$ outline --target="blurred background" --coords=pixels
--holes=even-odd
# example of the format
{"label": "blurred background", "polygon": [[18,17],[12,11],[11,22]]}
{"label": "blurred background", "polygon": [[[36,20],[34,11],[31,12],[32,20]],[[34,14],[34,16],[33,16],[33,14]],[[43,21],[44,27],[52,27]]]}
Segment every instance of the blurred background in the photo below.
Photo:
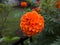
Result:
{"label": "blurred background", "polygon": [[[24,14],[29,11],[35,10],[36,11],[44,17],[45,21],[45,26],[44,30],[40,33],[32,37],[33,39],[33,40],[32,44],[30,43],[29,39],[24,42],[26,44],[24,45],[60,45],[60,0],[0,0],[0,45],[11,45],[16,41],[20,39],[20,37],[24,36],[24,34],[21,30],[19,24],[20,26],[20,19],[22,16]],[[25,2],[26,3],[21,3],[21,2]]]}

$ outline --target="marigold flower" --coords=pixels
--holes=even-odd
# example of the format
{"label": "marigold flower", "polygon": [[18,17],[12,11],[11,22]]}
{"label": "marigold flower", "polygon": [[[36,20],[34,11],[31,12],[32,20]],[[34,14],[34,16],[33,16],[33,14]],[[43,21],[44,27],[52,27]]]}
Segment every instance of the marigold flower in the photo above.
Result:
{"label": "marigold flower", "polygon": [[39,4],[40,2],[40,0],[36,0],[36,4]]}
{"label": "marigold flower", "polygon": [[35,11],[31,11],[33,12],[28,12],[22,16],[21,20],[20,21],[20,27],[21,29],[24,33],[26,35],[29,37],[33,36],[40,32],[42,32],[42,31],[44,28],[44,20],[43,16],[42,16]]}
{"label": "marigold flower", "polygon": [[27,2],[22,2],[19,4],[23,7],[27,7],[28,6]]}
{"label": "marigold flower", "polygon": [[40,7],[36,7],[31,10],[39,12],[41,9]]}
{"label": "marigold flower", "polygon": [[60,1],[57,1],[56,4],[57,8],[60,9]]}

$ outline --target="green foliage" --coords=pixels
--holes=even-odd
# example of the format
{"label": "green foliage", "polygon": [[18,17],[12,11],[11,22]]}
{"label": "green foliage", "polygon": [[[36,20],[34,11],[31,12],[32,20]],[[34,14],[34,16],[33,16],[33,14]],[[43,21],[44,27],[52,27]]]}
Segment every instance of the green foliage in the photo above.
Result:
{"label": "green foliage", "polygon": [[[56,1],[57,0],[41,0],[40,5],[39,3],[39,7],[43,8],[42,9],[39,13],[44,17],[45,21],[45,26],[44,30],[40,33],[34,36],[33,35],[33,40],[32,45],[60,45],[60,11],[57,7],[56,9],[56,3],[55,5]],[[29,8],[25,8],[22,12],[21,9],[16,8],[18,9],[14,8],[13,9],[10,5],[6,4],[0,4],[0,33],[1,33],[0,37],[1,37],[2,34],[2,38],[0,38],[0,42],[1,45],[12,45],[12,43],[18,40],[19,40],[20,37],[18,36],[17,31],[18,30],[20,29],[19,25],[20,21],[20,19],[24,13],[29,12],[27,11],[31,11],[31,9]],[[25,43],[25,45],[29,44],[30,45],[32,44],[28,41],[30,40],[26,40]],[[20,33],[19,35],[21,35]],[[31,4],[31,1],[30,2]],[[33,3],[33,5],[34,5],[34,4]]]}

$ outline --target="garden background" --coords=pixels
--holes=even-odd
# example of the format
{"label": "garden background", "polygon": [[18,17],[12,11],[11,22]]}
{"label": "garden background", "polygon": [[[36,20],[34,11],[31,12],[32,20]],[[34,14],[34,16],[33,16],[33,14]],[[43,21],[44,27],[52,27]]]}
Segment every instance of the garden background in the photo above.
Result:
{"label": "garden background", "polygon": [[10,2],[7,0],[2,0],[2,2],[0,2],[0,45],[12,45],[15,41],[20,40],[18,39],[24,35],[24,34],[20,29],[20,25],[19,27],[20,23],[20,19],[22,16],[24,14],[29,11],[33,11],[31,10],[35,7],[40,7],[38,11],[38,13],[42,15],[43,16],[45,21],[45,25],[44,30],[40,33],[39,33],[31,38],[33,38],[33,40],[32,44],[30,43],[29,39],[24,42],[26,44],[24,45],[60,45],[60,0],[40,0],[39,5],[38,3],[37,5],[35,0],[22,0],[25,1],[30,5],[26,7],[21,7],[20,4],[21,1],[17,0],[19,1],[14,1],[14,0],[11,2]]}

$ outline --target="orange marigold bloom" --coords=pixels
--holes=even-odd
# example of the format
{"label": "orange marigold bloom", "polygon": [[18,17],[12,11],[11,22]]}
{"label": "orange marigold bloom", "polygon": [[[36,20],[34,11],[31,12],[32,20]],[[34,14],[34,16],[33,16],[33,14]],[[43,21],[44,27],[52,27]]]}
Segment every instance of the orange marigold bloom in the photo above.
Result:
{"label": "orange marigold bloom", "polygon": [[20,23],[20,27],[21,29],[24,33],[25,34],[29,37],[33,36],[38,33],[39,33],[40,31],[41,33],[44,28],[44,20],[43,16],[42,16],[35,11],[31,11],[33,12],[28,12],[22,16]]}
{"label": "orange marigold bloom", "polygon": [[60,1],[57,1],[56,4],[57,8],[60,9]]}
{"label": "orange marigold bloom", "polygon": [[27,7],[28,6],[27,2],[22,2],[19,4],[23,7]]}
{"label": "orange marigold bloom", "polygon": [[36,7],[31,10],[36,11],[37,11],[37,12],[41,10],[41,8],[40,7]]}
{"label": "orange marigold bloom", "polygon": [[39,4],[40,2],[40,0],[36,0],[36,4]]}

